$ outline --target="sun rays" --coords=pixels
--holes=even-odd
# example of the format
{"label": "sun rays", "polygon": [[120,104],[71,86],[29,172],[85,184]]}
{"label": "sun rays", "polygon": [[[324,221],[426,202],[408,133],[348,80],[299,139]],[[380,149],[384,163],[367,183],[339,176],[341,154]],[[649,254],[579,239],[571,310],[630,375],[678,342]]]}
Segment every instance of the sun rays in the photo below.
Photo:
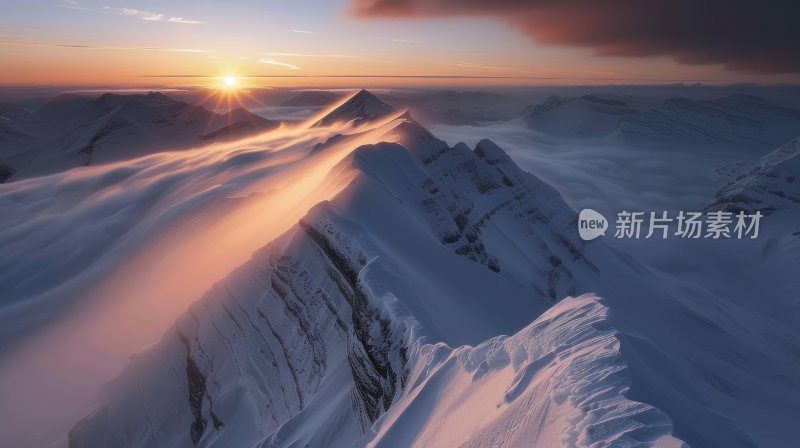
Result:
{"label": "sun rays", "polygon": [[[221,116],[227,119],[227,125],[232,125],[235,121],[235,114],[231,112],[241,108],[246,109],[254,105],[263,106],[262,102],[254,96],[242,85],[241,80],[243,78],[232,73],[216,78],[217,82],[208,87],[208,94],[201,99],[198,105],[210,109],[214,112],[225,114]],[[220,116],[215,116],[206,124],[209,129],[216,123]],[[244,115],[249,117],[249,113]]]}

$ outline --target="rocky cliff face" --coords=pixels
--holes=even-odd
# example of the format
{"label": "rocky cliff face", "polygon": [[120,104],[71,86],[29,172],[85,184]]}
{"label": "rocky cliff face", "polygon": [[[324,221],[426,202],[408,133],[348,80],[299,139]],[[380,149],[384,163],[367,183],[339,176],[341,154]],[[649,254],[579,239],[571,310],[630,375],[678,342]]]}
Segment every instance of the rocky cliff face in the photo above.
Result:
{"label": "rocky cliff face", "polygon": [[383,142],[359,147],[341,163],[341,169],[357,171],[354,181],[333,200],[319,204],[288,233],[260,251],[191,307],[160,344],[134,359],[129,369],[111,386],[106,404],[71,431],[70,446],[153,446],[282,445],[294,437],[355,440],[368,434],[370,426],[390,407],[407,385],[411,355],[426,338],[457,344],[480,341],[497,334],[516,331],[543,311],[549,302],[575,291],[574,276],[598,271],[565,227],[574,223],[575,216],[552,188],[519,169],[498,146],[484,140],[472,151],[463,144],[450,148],[404,114],[387,126]]}
{"label": "rocky cliff face", "polygon": [[[123,374],[111,384],[100,406],[70,431],[71,447],[212,447],[495,446],[500,444],[550,446],[730,447],[781,446],[779,442],[793,439],[793,427],[783,423],[797,404],[798,383],[784,372],[798,370],[796,330],[781,320],[760,314],[731,288],[726,296],[700,283],[652,269],[598,241],[584,243],[576,238],[575,215],[552,187],[520,169],[493,142],[481,141],[473,148],[443,143],[406,114],[397,113],[332,128],[310,124],[309,131],[318,133],[305,157],[336,155],[337,164],[327,175],[347,186],[310,209],[299,222],[216,285],[178,320],[162,341],[135,358]],[[769,157],[769,166],[781,166],[794,158],[788,149]],[[754,410],[752,390],[769,398],[770,405]],[[760,419],[772,421],[774,431],[765,431]],[[598,295],[567,296],[594,290]]]}
{"label": "rocky cliff face", "polygon": [[[352,430],[362,431],[387,409],[402,385],[406,348],[405,327],[390,320],[388,312],[364,293],[357,274],[367,261],[359,249],[320,215],[318,222],[309,220],[278,243],[263,250],[216,287],[186,313],[157,348],[138,357],[118,382],[108,406],[76,427],[71,436],[71,446],[194,446],[236,441],[253,441],[267,436],[313,403],[321,387],[347,391],[338,398],[343,413],[350,414]],[[286,244],[282,251],[276,244]]]}

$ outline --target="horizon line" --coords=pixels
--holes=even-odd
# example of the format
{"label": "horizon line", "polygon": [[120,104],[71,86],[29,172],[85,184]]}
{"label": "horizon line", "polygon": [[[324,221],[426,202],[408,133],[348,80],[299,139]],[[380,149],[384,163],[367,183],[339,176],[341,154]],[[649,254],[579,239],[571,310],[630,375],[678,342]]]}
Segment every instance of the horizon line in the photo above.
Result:
{"label": "horizon line", "polygon": [[[394,75],[351,75],[234,75],[238,78],[296,78],[303,79],[326,78],[366,78],[385,79],[389,78],[402,79],[492,79],[549,80],[596,81],[628,81],[651,82],[730,82],[734,84],[749,84],[753,82],[738,82],[722,79],[667,79],[627,78],[623,77],[613,78],[579,77],[554,77],[514,75]],[[139,75],[138,78],[198,78],[217,79],[225,76],[221,75],[176,74],[165,74],[161,75]]]}

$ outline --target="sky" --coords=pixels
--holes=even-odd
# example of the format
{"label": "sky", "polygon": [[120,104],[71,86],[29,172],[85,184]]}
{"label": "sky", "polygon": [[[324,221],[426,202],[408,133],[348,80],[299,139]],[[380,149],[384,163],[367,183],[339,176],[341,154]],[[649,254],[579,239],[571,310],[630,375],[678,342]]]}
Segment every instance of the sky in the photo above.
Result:
{"label": "sky", "polygon": [[791,20],[798,7],[785,0],[757,3],[751,0],[672,0],[668,2],[628,0],[591,1],[513,0],[291,0],[197,1],[183,0],[4,0],[0,17],[0,86],[81,86],[214,85],[230,74],[246,85],[352,85],[354,75],[360,84],[414,84],[421,83],[525,85],[556,84],[701,82],[712,84],[743,83],[800,83],[800,60],[791,52],[798,47],[800,32]]}

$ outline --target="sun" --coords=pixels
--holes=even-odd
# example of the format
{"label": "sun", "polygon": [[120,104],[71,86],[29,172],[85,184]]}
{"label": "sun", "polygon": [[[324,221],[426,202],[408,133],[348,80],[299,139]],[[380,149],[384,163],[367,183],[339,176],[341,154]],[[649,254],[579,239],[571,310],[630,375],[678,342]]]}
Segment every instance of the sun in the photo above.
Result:
{"label": "sun", "polygon": [[249,92],[250,85],[247,81],[247,76],[241,76],[233,71],[228,71],[217,74],[213,78],[213,83],[207,86],[207,94],[200,100],[199,105],[207,107],[216,112],[221,113],[228,112],[238,108],[255,107],[263,106],[263,103]]}

